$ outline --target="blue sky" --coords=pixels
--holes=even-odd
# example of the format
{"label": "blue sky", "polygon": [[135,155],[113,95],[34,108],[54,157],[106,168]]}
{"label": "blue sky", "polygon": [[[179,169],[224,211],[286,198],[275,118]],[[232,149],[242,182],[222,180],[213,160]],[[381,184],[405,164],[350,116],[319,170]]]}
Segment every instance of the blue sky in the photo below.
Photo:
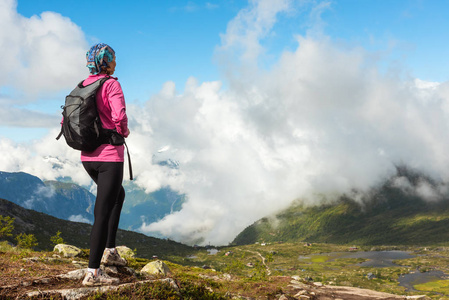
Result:
{"label": "blue sky", "polygon": [[324,17],[328,23],[326,33],[335,38],[340,38],[376,51],[388,51],[393,46],[393,57],[401,60],[410,70],[413,76],[430,81],[447,81],[449,62],[446,58],[449,49],[448,42],[449,33],[447,31],[448,20],[445,13],[449,7],[449,1],[439,1],[435,0],[427,1],[336,1]]}
{"label": "blue sky", "polygon": [[[86,46],[99,41],[108,43],[117,51],[118,65],[116,71],[126,93],[128,103],[138,102],[143,103],[160,90],[165,82],[174,81],[178,90],[183,90],[186,80],[192,76],[202,82],[219,80],[226,84],[222,69],[215,58],[216,48],[222,43],[220,35],[225,34],[229,23],[238,13],[254,4],[247,1],[182,1],[178,0],[158,1],[111,1],[97,9],[91,1],[17,0],[17,13],[25,18],[40,17],[42,13],[48,11],[58,13],[78,26],[85,36]],[[297,46],[295,35],[306,35],[308,30],[319,27],[323,34],[350,47],[362,47],[379,57],[379,66],[394,67],[397,63],[412,76],[423,80],[441,82],[447,80],[449,66],[448,19],[444,14],[449,10],[449,0],[435,1],[409,0],[379,1],[336,0],[332,1],[291,1],[296,4],[287,12],[277,14],[277,22],[260,42],[265,48],[265,55],[258,63],[268,66],[275,63],[283,50],[294,50]],[[68,88],[64,86],[60,91],[28,102],[24,107],[36,111],[56,113]],[[27,140],[37,133],[39,137],[48,132],[47,128],[18,127],[0,123],[1,128],[10,128],[2,136],[19,141]],[[321,6],[326,8],[319,10],[318,17],[314,10]],[[0,86],[2,91],[8,91],[8,85]]]}
{"label": "blue sky", "polygon": [[18,1],[18,12],[27,17],[46,11],[52,11],[57,12],[69,18],[81,28],[90,44],[100,41],[110,44],[116,50],[118,65],[116,75],[127,85],[128,93],[136,96],[130,96],[131,100],[138,98],[144,101],[153,93],[158,91],[164,82],[171,80],[183,85],[189,76],[194,76],[202,81],[217,80],[219,76],[212,60],[214,49],[220,42],[220,34],[226,31],[227,22],[235,16],[241,8],[247,4],[243,1],[235,2],[221,1],[217,3],[202,1],[195,2],[187,1],[122,1],[112,0],[100,9],[88,9],[92,6],[91,1]]}
{"label": "blue sky", "polygon": [[[248,1],[181,1],[177,0],[159,1],[110,1],[100,9],[91,8],[91,1],[64,1],[48,0],[24,1],[18,0],[17,12],[26,17],[40,14],[45,11],[53,11],[69,18],[81,28],[89,42],[103,41],[113,45],[122,61],[117,70],[117,76],[130,83],[130,90],[139,90],[138,97],[144,97],[158,90],[165,81],[171,80],[181,84],[191,75],[202,81],[219,80],[220,78],[213,60],[214,50],[220,43],[220,34],[225,33],[228,22],[242,9],[248,6]],[[432,81],[442,81],[447,79],[447,71],[449,64],[445,58],[449,51],[447,30],[449,21],[445,14],[449,7],[449,1],[443,0],[423,1],[419,0],[371,1],[367,0],[329,0],[329,8],[322,13],[325,34],[335,39],[341,39],[346,42],[363,46],[369,49],[381,51],[394,51],[409,67],[415,76]],[[281,15],[279,23],[273,30],[273,36],[266,40],[275,55],[285,48],[295,47],[294,34],[304,34],[309,22],[310,9],[321,1],[307,1],[310,2],[293,13]],[[138,78],[147,78],[146,89],[136,85],[132,85],[132,81],[144,82]]]}

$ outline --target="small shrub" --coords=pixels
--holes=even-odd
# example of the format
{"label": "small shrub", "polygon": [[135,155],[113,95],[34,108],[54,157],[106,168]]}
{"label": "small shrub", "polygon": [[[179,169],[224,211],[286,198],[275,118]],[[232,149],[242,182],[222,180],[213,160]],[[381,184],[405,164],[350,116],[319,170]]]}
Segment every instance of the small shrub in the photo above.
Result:
{"label": "small shrub", "polygon": [[26,249],[32,249],[38,245],[36,237],[32,234],[26,234],[22,233],[15,237],[18,243],[17,245],[19,248]]}
{"label": "small shrub", "polygon": [[244,269],[244,264],[238,260],[234,260],[234,259],[227,263],[226,265],[223,269],[223,272],[228,273],[237,274],[235,273],[239,272]]}
{"label": "small shrub", "polygon": [[12,236],[12,232],[14,228],[13,221],[14,223],[15,218],[11,218],[10,216],[3,217],[5,216],[0,215],[0,238]]}
{"label": "small shrub", "polygon": [[14,247],[13,247],[6,241],[1,241],[0,244],[0,252],[10,252],[14,251]]}
{"label": "small shrub", "polygon": [[63,239],[60,235],[61,235],[61,232],[58,230],[55,236],[52,236],[50,239],[53,244],[53,245],[64,244],[64,240]]}
{"label": "small shrub", "polygon": [[251,276],[250,276],[249,280],[253,281],[257,281],[264,280],[267,278],[266,268],[265,267],[262,263],[258,262],[257,261],[254,265],[254,270]]}

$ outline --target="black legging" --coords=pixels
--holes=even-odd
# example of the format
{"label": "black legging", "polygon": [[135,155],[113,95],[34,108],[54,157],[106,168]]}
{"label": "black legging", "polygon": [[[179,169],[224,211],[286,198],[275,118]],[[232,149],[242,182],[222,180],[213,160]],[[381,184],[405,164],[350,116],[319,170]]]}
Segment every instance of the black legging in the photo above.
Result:
{"label": "black legging", "polygon": [[97,194],[94,211],[94,222],[91,233],[90,242],[89,268],[99,268],[101,260],[105,247],[113,249],[116,245],[116,235],[120,219],[120,215],[125,196],[125,192],[122,185],[123,177],[123,162],[83,162],[84,168],[97,185]]}

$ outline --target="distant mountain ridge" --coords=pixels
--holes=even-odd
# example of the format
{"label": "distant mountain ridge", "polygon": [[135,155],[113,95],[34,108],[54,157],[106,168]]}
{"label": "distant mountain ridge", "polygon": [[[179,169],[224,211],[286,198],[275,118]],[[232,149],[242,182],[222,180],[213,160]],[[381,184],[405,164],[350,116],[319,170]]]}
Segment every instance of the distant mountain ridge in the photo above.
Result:
{"label": "distant mountain ridge", "polygon": [[[86,189],[73,183],[69,182],[69,178],[64,178],[64,182],[60,181],[44,181],[33,175],[22,172],[0,172],[0,198],[6,199],[25,208],[48,214],[62,219],[67,220],[89,223],[93,223],[93,211],[95,200],[95,196]],[[132,182],[124,181],[124,186],[126,193],[125,203],[124,203],[121,217],[119,227],[123,229],[138,231],[143,223],[149,224],[156,221],[173,212],[181,209],[185,196],[179,194],[167,187],[164,187],[159,190],[152,193],[148,194],[142,189],[138,187]]]}
{"label": "distant mountain ridge", "polygon": [[165,216],[173,212],[180,210],[185,200],[185,196],[179,194],[168,187],[164,187],[154,192],[147,194],[143,189],[139,188],[132,182],[125,182],[124,187],[126,192],[125,201],[122,211],[119,228],[138,231],[144,221],[147,224],[160,220]]}
{"label": "distant mountain ridge", "polygon": [[95,200],[95,196],[85,189],[75,184],[55,181],[41,181],[38,177],[22,172],[16,172],[12,173],[6,172],[0,172],[0,198],[6,199],[23,207],[48,214],[62,219],[89,222],[93,222],[93,207]]}
{"label": "distant mountain ridge", "polygon": [[[268,216],[257,221],[241,232],[235,239],[232,244],[243,245],[258,242],[297,242],[301,241],[343,244],[376,245],[424,245],[443,244],[449,242],[449,194],[439,195],[439,199],[425,200],[421,194],[412,191],[418,190],[424,186],[429,194],[431,189],[438,190],[438,184],[423,176],[404,169],[398,169],[398,175],[387,181],[381,186],[363,195],[362,200],[346,195],[341,196],[337,202],[308,207],[299,202],[273,216]],[[397,186],[400,180],[407,183],[401,186]]]}

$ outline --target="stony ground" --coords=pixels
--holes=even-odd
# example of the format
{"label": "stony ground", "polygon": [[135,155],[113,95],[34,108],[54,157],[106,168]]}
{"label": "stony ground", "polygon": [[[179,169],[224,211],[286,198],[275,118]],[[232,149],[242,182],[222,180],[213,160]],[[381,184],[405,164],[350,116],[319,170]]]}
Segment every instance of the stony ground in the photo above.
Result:
{"label": "stony ground", "polygon": [[[81,285],[85,261],[58,257],[49,253],[28,253],[0,252],[0,299],[90,299],[107,299],[108,295],[115,299],[283,299],[407,299],[427,299],[417,297],[413,298],[348,287],[323,286],[317,283],[305,283],[299,278],[293,278],[286,276],[274,276],[259,282],[241,283],[238,279],[208,270],[195,270],[195,275],[185,273],[186,268],[180,269],[181,274],[171,274],[165,278],[153,279],[139,277],[123,268],[107,272],[112,276],[119,277],[121,282],[118,286],[95,288],[86,288]],[[154,286],[156,281],[166,283],[174,292],[162,292],[159,283],[157,293],[147,287],[142,288],[143,284]],[[190,287],[186,287],[190,280],[196,287],[195,291]],[[75,274],[68,278],[65,274]]]}
{"label": "stony ground", "polygon": [[[34,291],[69,289],[81,288],[82,276],[74,277],[64,276],[71,272],[84,269],[85,261],[76,260],[68,258],[62,258],[57,255],[48,256],[44,253],[34,253],[30,254],[26,253],[4,252],[0,252],[0,299],[22,298],[28,293]],[[119,273],[110,275],[120,278],[121,283],[127,283],[138,282],[137,278],[128,272],[117,272]]]}

